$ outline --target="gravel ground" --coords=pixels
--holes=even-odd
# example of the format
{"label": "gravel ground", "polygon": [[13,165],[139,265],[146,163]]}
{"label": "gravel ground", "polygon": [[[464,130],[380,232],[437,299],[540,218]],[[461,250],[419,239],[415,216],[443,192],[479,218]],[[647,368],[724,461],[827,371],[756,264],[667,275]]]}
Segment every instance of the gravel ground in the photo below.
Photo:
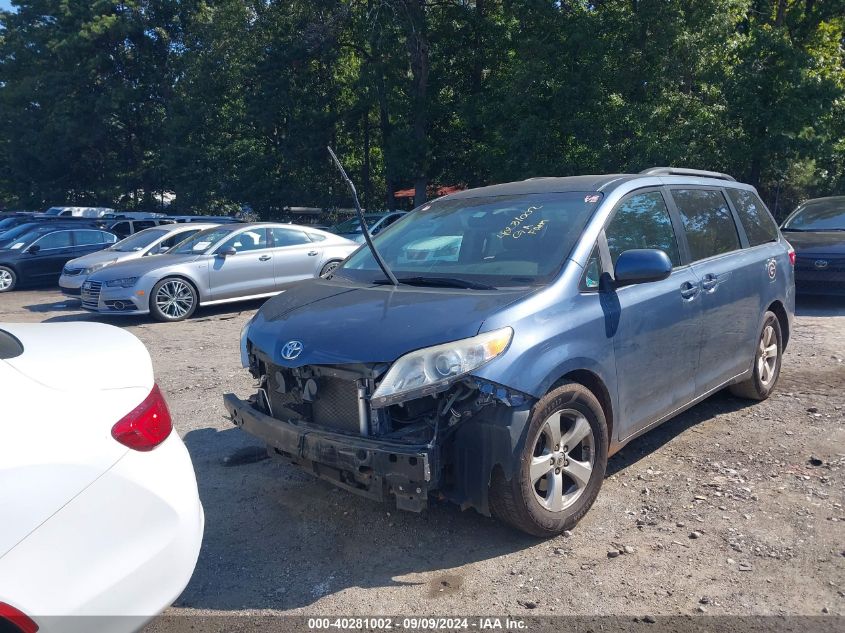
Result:
{"label": "gravel ground", "polygon": [[[751,405],[722,392],[630,444],[612,459],[598,502],[571,534],[545,541],[528,538],[476,513],[437,503],[422,515],[409,514],[344,493],[276,460],[259,459],[260,446],[225,420],[221,394],[229,390],[246,397],[253,392],[253,381],[239,365],[239,330],[260,304],[256,302],[199,311],[192,320],[175,325],[134,318],[108,320],[86,314],[54,290],[33,290],[1,295],[0,321],[56,321],[98,320],[126,327],[148,346],[178,429],[192,455],[206,514],[205,540],[193,580],[167,614],[414,615],[555,615],[643,614],[816,615],[845,612],[845,300],[806,300],[799,303],[797,324],[774,396],[765,402]],[[170,619],[152,624],[155,631],[171,630]]]}

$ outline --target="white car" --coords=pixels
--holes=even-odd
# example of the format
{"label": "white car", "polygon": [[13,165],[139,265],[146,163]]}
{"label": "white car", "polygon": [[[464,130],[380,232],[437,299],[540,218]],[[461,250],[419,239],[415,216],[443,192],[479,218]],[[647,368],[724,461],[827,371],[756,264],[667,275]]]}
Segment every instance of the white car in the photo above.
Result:
{"label": "white car", "polygon": [[0,424],[0,630],[7,631],[9,621],[18,625],[11,630],[51,632],[134,631],[171,604],[187,585],[196,564],[204,528],[204,517],[190,456],[172,425],[166,403],[155,383],[149,353],[138,339],[121,329],[103,324],[77,322],[56,324],[0,324],[0,398],[4,404]]}
{"label": "white car", "polygon": [[68,261],[63,268],[59,281],[59,286],[64,295],[79,297],[82,285],[89,275],[106,266],[116,263],[163,253],[182,241],[187,239],[199,231],[218,225],[214,223],[192,223],[190,224],[169,224],[142,230],[126,238],[103,250]]}

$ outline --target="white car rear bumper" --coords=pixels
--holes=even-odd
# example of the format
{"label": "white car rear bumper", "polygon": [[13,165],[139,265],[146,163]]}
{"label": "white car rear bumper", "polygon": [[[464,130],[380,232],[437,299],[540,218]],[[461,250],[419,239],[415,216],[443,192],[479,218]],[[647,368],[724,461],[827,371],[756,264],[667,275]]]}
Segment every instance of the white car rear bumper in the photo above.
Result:
{"label": "white car rear bumper", "polygon": [[42,632],[134,631],[171,604],[185,588],[193,572],[199,553],[204,527],[204,514],[198,495],[195,476],[187,450],[175,430],[165,442],[150,452],[129,451],[111,468],[0,559],[0,600],[11,604],[34,619]]}

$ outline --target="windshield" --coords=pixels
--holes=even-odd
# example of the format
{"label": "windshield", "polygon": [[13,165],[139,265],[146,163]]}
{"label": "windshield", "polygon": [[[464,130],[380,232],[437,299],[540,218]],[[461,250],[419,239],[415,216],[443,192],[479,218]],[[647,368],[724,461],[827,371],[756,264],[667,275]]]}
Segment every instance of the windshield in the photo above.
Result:
{"label": "windshield", "polygon": [[200,232],[181,242],[168,251],[169,254],[200,254],[206,251],[210,247],[222,239],[231,232],[232,229],[212,228]]}
{"label": "windshield", "polygon": [[[360,224],[357,217],[355,217],[333,226],[331,230],[336,233],[342,234],[345,233],[353,233],[362,232]],[[384,217],[383,215],[375,214],[365,214],[364,217],[369,229],[374,224]]]}
{"label": "windshield", "polygon": [[[32,242],[43,234],[45,230],[32,229],[31,226],[23,225],[6,233],[0,238],[0,248],[15,250],[23,248]],[[17,230],[24,227],[23,231]]]}
{"label": "windshield", "polygon": [[[386,263],[400,281],[435,285],[440,280],[458,280],[472,284],[491,286],[523,286],[548,282],[559,270],[601,198],[601,194],[589,192],[527,194],[436,201],[425,205],[399,220],[374,240]],[[334,276],[360,282],[380,283],[385,279],[369,249],[363,248],[352,255]]]}
{"label": "windshield", "polygon": [[60,215],[63,209],[64,208],[58,207],[52,207],[47,209],[44,213],[47,215],[55,216]]}
{"label": "windshield", "polygon": [[130,236],[118,242],[107,250],[111,251],[124,252],[136,252],[144,249],[167,234],[168,230],[158,229],[146,229]]}
{"label": "windshield", "polygon": [[35,238],[38,234],[37,228],[44,228],[37,224],[29,223],[20,225],[3,233],[0,237],[0,248],[10,248],[14,245],[21,244],[15,247],[19,249],[22,245]]}
{"label": "windshield", "polygon": [[4,231],[21,223],[21,219],[17,217],[11,217],[0,220],[0,232]]}
{"label": "windshield", "polygon": [[812,231],[839,230],[845,231],[845,198],[833,200],[821,200],[817,202],[809,203],[802,208],[798,209],[794,215],[785,223],[783,230]]}

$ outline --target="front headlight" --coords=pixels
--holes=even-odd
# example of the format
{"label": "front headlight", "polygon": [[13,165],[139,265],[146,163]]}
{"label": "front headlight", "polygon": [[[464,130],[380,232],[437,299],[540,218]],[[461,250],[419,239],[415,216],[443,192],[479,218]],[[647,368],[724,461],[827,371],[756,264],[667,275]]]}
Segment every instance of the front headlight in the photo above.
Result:
{"label": "front headlight", "polygon": [[97,271],[117,261],[116,259],[105,262],[98,263],[91,265],[93,266],[88,267],[83,270],[83,274],[88,275],[92,274]]}
{"label": "front headlight", "polygon": [[373,405],[382,406],[399,400],[398,396],[416,392],[420,392],[414,397],[419,397],[440,391],[460,377],[478,368],[498,356],[506,350],[512,338],[513,331],[510,326],[466,339],[415,351],[399,358],[391,367],[372,396]]}
{"label": "front headlight", "polygon": [[135,285],[139,278],[137,277],[130,277],[124,278],[110,280],[105,282],[105,286],[110,287],[129,288]]}

